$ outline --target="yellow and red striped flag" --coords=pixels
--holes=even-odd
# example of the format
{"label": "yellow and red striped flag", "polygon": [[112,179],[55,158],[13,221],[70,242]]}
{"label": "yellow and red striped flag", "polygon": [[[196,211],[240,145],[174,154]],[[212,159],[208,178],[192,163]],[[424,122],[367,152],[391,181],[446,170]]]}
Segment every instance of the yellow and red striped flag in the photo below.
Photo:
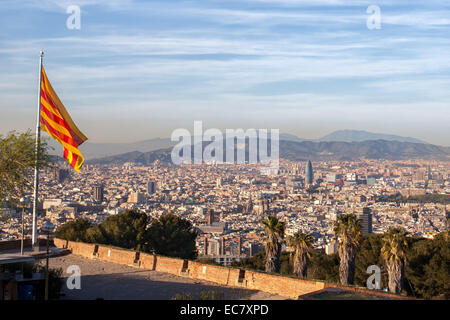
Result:
{"label": "yellow and red striped flag", "polygon": [[71,166],[78,172],[79,172],[84,160],[84,158],[77,147],[87,140],[87,138],[76,126],[62,103],[53,89],[47,77],[43,67],[42,68],[41,88],[40,99],[40,121],[41,129],[47,132],[50,136],[61,144],[62,144],[64,151],[64,157]]}

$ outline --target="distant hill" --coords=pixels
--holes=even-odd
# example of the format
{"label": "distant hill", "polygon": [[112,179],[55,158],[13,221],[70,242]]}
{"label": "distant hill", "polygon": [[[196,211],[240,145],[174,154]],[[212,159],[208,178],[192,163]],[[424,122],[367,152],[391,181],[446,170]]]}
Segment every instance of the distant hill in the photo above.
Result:
{"label": "distant hill", "polygon": [[401,136],[376,133],[358,130],[339,130],[331,133],[317,140],[320,141],[330,141],[353,142],[359,142],[371,140],[377,140],[396,141],[403,142],[418,143],[427,144],[427,142],[414,138]]}
{"label": "distant hill", "polygon": [[[155,138],[132,143],[91,143],[89,140],[79,147],[86,159],[104,158],[115,155],[119,155],[136,151],[143,153],[172,147],[178,142],[173,142],[168,138]],[[304,139],[288,133],[280,133],[280,141],[307,142],[332,142],[336,141],[345,142],[359,142],[371,140],[380,140],[419,143],[426,144],[426,142],[413,138],[390,135],[353,130],[342,130],[334,132],[319,139]],[[48,139],[50,146],[55,149],[50,154],[60,155],[62,148],[57,142],[52,139]]]}
{"label": "distant hill", "polygon": [[123,164],[127,162],[140,163],[138,164],[149,165],[153,163],[157,160],[164,162],[171,162],[171,148],[167,148],[143,153],[144,152],[135,151],[122,154],[88,160],[84,163],[89,164]]}
{"label": "distant hill", "polygon": [[[104,158],[109,156],[118,155],[126,153],[131,153],[135,151],[144,152],[152,151],[170,147],[175,145],[177,143],[171,141],[170,138],[156,138],[132,143],[91,143],[89,140],[80,146],[80,150],[86,159]],[[62,154],[62,147],[59,143],[52,139],[48,139],[49,145],[55,149],[50,154]]]}
{"label": "distant hill", "polygon": [[[285,159],[303,161],[308,159],[313,160],[347,160],[372,159],[400,160],[413,159],[429,159],[450,160],[450,148],[427,144],[380,140],[374,140],[358,142],[321,142],[303,141],[302,142],[281,140],[280,143],[280,157]],[[148,165],[157,160],[164,162],[171,162],[171,148],[157,150],[148,152],[140,152],[138,151],[102,158],[87,160],[86,163],[109,164],[122,164],[126,162],[133,162]]]}
{"label": "distant hill", "polygon": [[296,136],[292,134],[282,133],[281,132],[279,136],[280,140],[291,141],[301,142],[302,141],[307,141],[307,139],[304,139]]}
{"label": "distant hill", "polygon": [[369,141],[355,142],[328,141],[316,142],[307,141],[298,143],[290,141],[280,141],[280,157],[292,160],[304,160],[308,159],[323,160],[347,160],[370,159],[402,160],[409,159],[435,159],[450,160],[450,148],[427,144],[393,141],[379,140],[367,140]]}

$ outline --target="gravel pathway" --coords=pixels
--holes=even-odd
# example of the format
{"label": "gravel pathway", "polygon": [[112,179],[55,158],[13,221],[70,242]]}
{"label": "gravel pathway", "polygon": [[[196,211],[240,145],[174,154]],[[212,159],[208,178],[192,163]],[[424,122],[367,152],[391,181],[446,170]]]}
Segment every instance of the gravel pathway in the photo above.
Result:
{"label": "gravel pathway", "polygon": [[[101,299],[110,300],[118,299],[123,300],[165,300],[170,299],[177,294],[186,293],[191,294],[194,299],[199,299],[201,295],[202,291],[217,291],[227,299],[240,299],[261,300],[286,299],[288,298],[257,291],[224,287],[211,282],[200,280],[187,278],[159,272],[139,269],[118,264],[102,261],[89,259],[76,255],[71,254],[60,257],[51,258],[49,264],[50,268],[63,268],[63,287],[62,292],[65,294],[60,299],[81,300],[89,300],[101,298]],[[81,273],[81,289],[68,289],[67,284],[67,278],[72,274],[67,272],[67,268],[72,265],[79,266]]]}

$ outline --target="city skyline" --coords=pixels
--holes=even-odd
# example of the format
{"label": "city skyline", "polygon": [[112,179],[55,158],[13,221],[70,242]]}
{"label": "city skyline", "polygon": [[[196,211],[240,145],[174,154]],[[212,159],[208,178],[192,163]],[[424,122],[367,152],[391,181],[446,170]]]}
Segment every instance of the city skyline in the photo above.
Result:
{"label": "city skyline", "polygon": [[[414,137],[438,145],[450,146],[449,109],[450,96],[448,92],[450,64],[446,56],[450,45],[448,35],[450,6],[442,1],[430,1],[424,6],[418,1],[354,1],[320,0],[313,6],[306,1],[265,1],[163,2],[85,0],[81,1],[39,1],[30,0],[19,3],[5,0],[0,8],[2,20],[0,55],[2,59],[0,82],[1,112],[1,135],[13,129],[24,130],[35,127],[39,50],[45,50],[44,62],[49,78],[76,122],[92,142],[131,142],[160,137],[168,137],[175,128],[190,128],[194,120],[203,120],[208,127],[225,128],[274,128],[308,139],[314,139],[336,130],[353,129]],[[78,5],[81,10],[81,29],[68,29],[66,23],[71,14],[66,12],[69,5]],[[366,20],[372,15],[366,11],[370,5],[380,6],[381,29],[368,29]]]}

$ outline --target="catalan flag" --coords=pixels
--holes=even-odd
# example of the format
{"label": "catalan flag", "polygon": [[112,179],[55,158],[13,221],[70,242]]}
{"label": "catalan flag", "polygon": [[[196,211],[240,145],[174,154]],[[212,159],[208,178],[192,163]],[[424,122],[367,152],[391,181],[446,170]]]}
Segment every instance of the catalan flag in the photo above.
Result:
{"label": "catalan flag", "polygon": [[72,120],[69,114],[53,89],[47,77],[43,67],[42,68],[40,103],[40,122],[41,130],[46,131],[49,135],[63,146],[64,153],[64,157],[71,166],[78,172],[79,172],[84,160],[84,158],[78,148],[87,138],[77,127]]}

